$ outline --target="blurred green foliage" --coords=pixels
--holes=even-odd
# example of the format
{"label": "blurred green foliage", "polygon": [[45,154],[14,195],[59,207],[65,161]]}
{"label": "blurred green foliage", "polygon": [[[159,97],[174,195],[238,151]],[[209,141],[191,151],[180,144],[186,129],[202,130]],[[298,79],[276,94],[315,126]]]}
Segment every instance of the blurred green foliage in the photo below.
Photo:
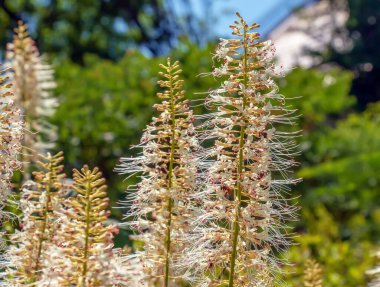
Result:
{"label": "blurred green foliage", "polygon": [[[380,203],[374,191],[379,184],[380,176],[378,172],[380,167],[380,135],[379,131],[380,119],[380,104],[369,106],[368,110],[360,114],[351,114],[345,119],[338,121],[334,127],[327,127],[324,133],[315,141],[313,150],[316,155],[315,160],[320,164],[305,168],[301,173],[304,178],[318,178],[321,184],[328,182],[330,186],[316,189],[311,192],[316,196],[321,196],[324,194],[330,194],[322,199],[327,203],[331,203],[336,207],[341,202],[339,209],[358,211],[358,208],[366,208],[361,212],[365,212]],[[315,188],[316,183],[312,184]]]}
{"label": "blurred green foliage", "polygon": [[299,126],[305,133],[309,133],[314,130],[324,125],[329,118],[339,115],[343,112],[352,107],[355,102],[355,97],[348,97],[352,77],[351,73],[336,68],[323,72],[317,69],[310,69],[306,71],[300,68],[296,68],[286,75],[286,77],[279,79],[280,92],[289,98],[289,104],[298,110],[301,117],[297,122]]}
{"label": "blurred green foliage", "polygon": [[327,71],[295,69],[280,81],[280,91],[289,98],[300,97],[291,102],[298,109],[301,116],[294,129],[303,129],[303,137],[299,138],[300,147],[302,151],[300,158],[301,166],[297,174],[304,179],[294,193],[302,209],[300,221],[295,224],[297,246],[291,248],[285,257],[295,265],[285,268],[284,280],[292,286],[301,286],[305,261],[311,257],[317,259],[324,268],[325,286],[366,286],[365,270],[373,264],[372,254],[376,251],[376,245],[380,237],[380,200],[379,196],[380,184],[380,159],[379,155],[380,145],[380,103],[369,105],[366,111],[359,113],[353,111],[355,104],[355,97],[349,95],[352,76],[351,72],[335,69]]}
{"label": "blurred green foliage", "polygon": [[[36,40],[41,51],[52,54],[62,59],[70,59],[74,62],[84,64],[84,57],[86,53],[95,54],[102,58],[117,60],[124,56],[126,48],[139,47],[149,54],[156,56],[164,54],[170,51],[172,47],[177,46],[178,38],[187,34],[196,44],[205,42],[205,34],[198,32],[207,30],[204,24],[194,12],[192,2],[185,0],[177,0],[175,4],[183,6],[182,12],[178,14],[170,0],[131,0],[127,1],[121,0],[83,0],[79,1],[71,0],[0,0],[0,14],[1,52],[12,37],[11,28],[17,26],[17,21],[21,20],[30,24],[32,35]],[[204,10],[210,12],[212,4],[209,0],[199,4]]]}
{"label": "blurred green foliage", "polygon": [[319,205],[310,210],[304,205],[302,213],[302,221],[307,224],[307,231],[296,236],[295,241],[297,245],[290,248],[284,258],[292,264],[283,268],[284,273],[282,278],[291,286],[302,286],[304,267],[308,258],[315,258],[323,267],[323,274],[324,286],[332,287],[351,286],[366,286],[365,272],[371,266],[373,266],[373,259],[371,255],[374,249],[370,241],[364,240],[358,242],[354,242],[350,240],[342,240],[340,232],[340,224],[326,209],[323,205]]}

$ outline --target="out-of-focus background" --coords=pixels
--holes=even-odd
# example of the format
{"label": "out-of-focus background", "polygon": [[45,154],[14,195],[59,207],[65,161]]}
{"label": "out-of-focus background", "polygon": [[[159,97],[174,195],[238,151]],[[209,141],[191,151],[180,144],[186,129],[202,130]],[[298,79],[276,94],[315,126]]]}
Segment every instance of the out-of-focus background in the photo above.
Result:
{"label": "out-of-focus background", "polygon": [[[168,55],[182,62],[187,93],[191,99],[199,99],[205,96],[197,93],[207,91],[218,86],[218,81],[210,77],[195,77],[199,74],[209,72],[212,68],[211,54],[219,37],[229,37],[229,26],[235,19],[235,12],[239,10],[248,22],[259,22],[263,38],[272,38],[277,48],[278,62],[287,72],[285,77],[277,80],[281,91],[299,111],[301,115],[298,125],[291,128],[303,130],[303,137],[298,139],[303,154],[298,158],[302,166],[295,172],[305,180],[296,187],[293,194],[301,207],[299,222],[294,223],[297,243],[285,256],[295,265],[284,268],[292,272],[282,276],[292,286],[300,286],[304,261],[311,256],[323,265],[325,286],[366,286],[365,270],[372,266],[374,252],[380,248],[380,159],[380,0],[162,0],[0,0],[0,57],[4,57],[5,44],[12,39],[12,29],[20,18],[28,24],[32,36],[55,69],[58,86],[55,93],[61,104],[50,122],[58,126],[59,136],[56,150],[65,152],[67,172],[86,163],[99,167],[107,178],[113,206],[117,206],[117,201],[124,198],[124,190],[133,180],[125,181],[113,171],[119,157],[133,155],[136,151],[130,149],[130,145],[139,143],[142,131],[154,113],[151,106],[159,100],[155,97],[158,66]],[[117,238],[117,246],[129,243],[127,231],[123,231]],[[114,220],[121,220],[123,210],[115,207],[112,211]],[[196,113],[202,112],[202,107],[196,107]]]}

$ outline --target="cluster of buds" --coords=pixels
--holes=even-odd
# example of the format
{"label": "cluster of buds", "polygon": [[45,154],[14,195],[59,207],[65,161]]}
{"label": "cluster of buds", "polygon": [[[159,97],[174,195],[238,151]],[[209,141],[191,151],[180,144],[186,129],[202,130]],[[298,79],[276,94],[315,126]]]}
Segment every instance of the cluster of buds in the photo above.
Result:
{"label": "cluster of buds", "polygon": [[322,269],[319,263],[313,259],[309,259],[306,263],[304,273],[304,287],[322,287],[323,285],[322,273]]}
{"label": "cluster of buds", "polygon": [[180,78],[181,71],[178,62],[172,63],[169,58],[166,65],[160,65],[163,70],[160,74],[164,79],[157,82],[164,91],[156,95],[163,101],[154,106],[160,113],[145,130],[141,140],[142,155],[135,158],[122,158],[118,172],[125,174],[132,174],[139,173],[142,181],[133,187],[127,202],[129,212],[127,216],[133,219],[127,223],[138,234],[133,238],[144,243],[144,250],[134,255],[141,260],[148,281],[153,285],[158,284],[162,286],[174,286],[179,275],[175,266],[185,246],[183,236],[188,234],[190,217],[192,217],[191,206],[193,196],[196,186],[197,160],[193,154],[198,148],[198,142],[195,137],[195,132],[193,124],[194,116],[188,105],[188,100],[184,99],[183,82]]}
{"label": "cluster of buds", "polygon": [[[286,108],[284,96],[280,95],[272,76],[278,74],[273,63],[274,48],[270,41],[261,42],[259,33],[252,31],[260,26],[256,24],[248,25],[238,13],[239,20],[231,26],[235,39],[221,39],[213,59],[219,66],[214,69],[212,76],[225,78],[221,86],[215,90],[210,91],[206,102],[207,106],[216,108],[215,112],[210,114],[204,125],[204,139],[214,139],[214,145],[209,152],[212,161],[207,172],[207,183],[202,191],[202,202],[198,216],[193,223],[193,245],[186,253],[183,265],[202,277],[200,286],[271,286],[271,275],[277,270],[278,262],[272,251],[282,250],[288,245],[286,221],[295,218],[295,207],[291,206],[284,195],[290,190],[289,186],[299,181],[288,177],[289,171],[296,163],[292,158],[296,151],[296,144],[291,138],[295,135],[275,130],[274,125],[278,123],[291,123],[293,111]],[[267,282],[262,283],[262,278],[267,278]]]}
{"label": "cluster of buds", "polygon": [[55,128],[45,119],[54,112],[57,105],[56,99],[52,97],[51,91],[56,85],[54,81],[53,70],[41,57],[33,39],[29,36],[26,25],[20,21],[15,31],[13,42],[8,44],[7,49],[6,57],[12,70],[12,81],[16,104],[22,110],[25,117],[25,125],[26,133],[24,138],[23,145],[29,149],[22,152],[30,155],[23,161],[30,161],[34,162],[38,159],[38,155],[53,147],[51,143],[55,138]]}
{"label": "cluster of buds", "polygon": [[4,216],[6,216],[5,212],[3,212],[3,208],[8,202],[11,189],[11,179],[14,171],[18,170],[21,164],[18,159],[21,149],[21,144],[23,136],[23,121],[20,110],[15,105],[14,96],[12,92],[10,91],[11,85],[8,81],[7,72],[9,70],[0,67],[0,147],[0,222],[2,222]]}
{"label": "cluster of buds", "polygon": [[107,209],[109,202],[106,191],[105,181],[97,167],[91,170],[86,165],[80,170],[74,170],[72,190],[75,194],[67,198],[63,204],[63,208],[59,211],[56,231],[52,239],[52,246],[47,251],[50,257],[46,258],[45,267],[41,275],[41,279],[38,286],[56,286],[105,287],[118,286],[123,282],[123,278],[117,272],[115,256],[113,249],[113,234],[118,231],[115,225],[104,225],[110,213]]}
{"label": "cluster of buds", "polygon": [[44,262],[49,255],[46,251],[51,243],[55,228],[56,222],[55,212],[59,209],[63,190],[63,181],[65,177],[61,163],[63,159],[63,153],[61,152],[53,156],[49,154],[45,157],[43,161],[39,162],[40,171],[34,173],[34,181],[29,180],[22,186],[22,190],[20,202],[20,208],[23,212],[20,228],[22,229],[11,235],[11,242],[16,243],[7,250],[6,257],[8,261],[7,282],[12,286],[35,286],[41,274],[41,270],[44,269]]}

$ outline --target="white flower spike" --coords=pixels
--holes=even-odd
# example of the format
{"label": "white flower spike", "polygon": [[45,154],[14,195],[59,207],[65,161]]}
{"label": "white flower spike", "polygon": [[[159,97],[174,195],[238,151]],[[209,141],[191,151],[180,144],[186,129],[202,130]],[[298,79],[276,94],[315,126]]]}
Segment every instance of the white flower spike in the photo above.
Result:
{"label": "white flower spike", "polygon": [[15,105],[14,95],[11,91],[12,86],[8,80],[8,70],[0,66],[0,147],[0,223],[4,220],[4,218],[13,215],[9,215],[3,211],[4,206],[9,202],[9,196],[12,188],[11,183],[13,172],[21,168],[21,164],[19,160],[19,157],[21,149],[21,143],[23,136],[23,121],[21,112]]}
{"label": "white flower spike", "polygon": [[192,240],[193,246],[187,250],[182,263],[183,268],[187,268],[188,272],[198,274],[201,278],[198,286],[225,286],[234,287],[269,286],[273,285],[272,275],[276,269],[277,260],[272,253],[273,249],[282,250],[288,245],[286,220],[294,219],[296,208],[290,205],[284,194],[290,191],[289,185],[296,184],[299,180],[288,178],[289,169],[297,164],[292,158],[297,152],[293,134],[277,131],[274,124],[292,122],[291,114],[295,111],[286,109],[284,96],[278,94],[276,85],[271,76],[277,72],[273,63],[274,48],[271,42],[259,42],[260,34],[251,30],[258,28],[258,24],[248,25],[238,13],[239,20],[231,28],[236,39],[222,39],[213,58],[218,65],[211,75],[225,79],[219,88],[210,92],[205,105],[217,109],[206,117],[202,139],[214,140],[214,145],[208,153],[211,157],[207,174],[207,183],[198,198],[202,198],[198,217],[193,222]]}
{"label": "white flower spike", "polygon": [[144,242],[144,251],[138,253],[131,258],[139,257],[144,268],[147,282],[167,287],[177,283],[180,275],[174,267],[184,247],[184,237],[188,233],[189,221],[192,216],[191,209],[192,197],[196,188],[196,177],[197,161],[193,153],[198,147],[193,124],[194,116],[188,105],[188,100],[184,99],[185,93],[182,89],[183,82],[180,78],[181,71],[178,62],[172,63],[169,58],[166,65],[160,65],[163,70],[160,74],[164,79],[157,83],[165,90],[157,95],[163,102],[154,106],[160,113],[145,130],[141,140],[142,155],[136,158],[122,158],[118,172],[125,174],[141,173],[141,181],[129,195],[128,206],[131,210],[127,216],[133,219],[127,223],[137,234],[134,239]]}

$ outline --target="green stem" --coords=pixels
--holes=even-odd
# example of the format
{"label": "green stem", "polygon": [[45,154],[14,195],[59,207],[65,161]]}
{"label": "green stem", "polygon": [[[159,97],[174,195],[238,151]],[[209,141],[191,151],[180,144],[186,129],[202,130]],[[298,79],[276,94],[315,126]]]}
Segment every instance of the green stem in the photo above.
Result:
{"label": "green stem", "polygon": [[[237,203],[235,209],[235,217],[232,228],[233,233],[232,238],[232,251],[230,259],[230,265],[229,280],[228,287],[234,287],[234,280],[235,266],[237,254],[237,249],[238,237],[240,229],[239,223],[241,206],[241,199],[242,185],[241,187],[242,174],[244,166],[244,156],[245,134],[245,120],[244,123],[241,127],[240,131],[239,148],[239,159],[237,174],[237,182],[235,190],[234,199]],[[244,78],[243,82],[245,89],[248,83],[247,70],[247,56],[246,27],[244,26],[243,42],[244,48],[244,59],[243,57],[244,65],[244,72],[243,70]],[[247,103],[245,96],[243,93],[243,114]]]}
{"label": "green stem", "polygon": [[21,78],[22,84],[21,82],[20,101],[19,105],[23,105],[23,112],[25,115],[25,125],[26,131],[23,138],[22,143],[22,149],[21,158],[23,167],[23,171],[21,174],[22,180],[21,178],[21,183],[25,183],[26,181],[31,179],[30,162],[34,162],[34,149],[30,149],[27,147],[33,148],[33,142],[31,138],[33,129],[32,128],[30,119],[30,112],[29,108],[30,106],[30,102],[27,102],[27,87],[26,78],[31,76],[27,74],[25,64],[27,62],[25,52],[22,53],[24,57],[22,61],[21,70],[20,74],[14,76]]}
{"label": "green stem", "polygon": [[[173,167],[174,163],[175,141],[175,103],[173,91],[173,81],[171,73],[171,69],[169,72],[170,78],[170,96],[171,100],[170,104],[171,108],[171,141],[170,158],[169,162],[168,181],[168,188],[170,193],[172,187]],[[168,210],[169,216],[167,224],[166,241],[166,247],[165,270],[165,275],[164,286],[167,287],[169,286],[169,269],[170,265],[169,260],[171,241],[171,233],[172,211],[173,201],[170,195],[168,201]]]}
{"label": "green stem", "polygon": [[43,212],[43,223],[40,230],[40,234],[38,244],[38,248],[36,260],[36,264],[34,269],[33,276],[31,282],[32,283],[36,282],[37,272],[39,272],[40,264],[40,260],[42,252],[43,243],[45,240],[45,233],[47,225],[48,217],[48,211],[51,198],[51,192],[52,178],[53,166],[51,162],[49,165],[49,178],[48,183],[46,187],[46,200]]}
{"label": "green stem", "polygon": [[91,184],[91,179],[89,176],[87,179],[86,192],[85,197],[86,195],[86,218],[85,239],[85,243],[83,259],[82,278],[82,285],[80,286],[85,286],[85,282],[87,270],[88,249],[89,247],[89,232],[91,220],[90,221],[91,202],[90,204]]}

